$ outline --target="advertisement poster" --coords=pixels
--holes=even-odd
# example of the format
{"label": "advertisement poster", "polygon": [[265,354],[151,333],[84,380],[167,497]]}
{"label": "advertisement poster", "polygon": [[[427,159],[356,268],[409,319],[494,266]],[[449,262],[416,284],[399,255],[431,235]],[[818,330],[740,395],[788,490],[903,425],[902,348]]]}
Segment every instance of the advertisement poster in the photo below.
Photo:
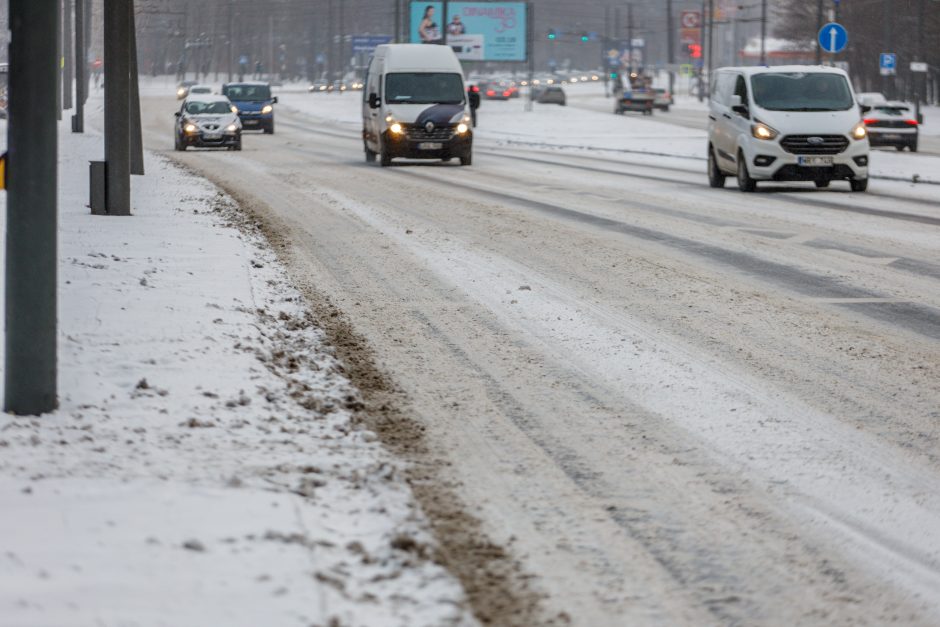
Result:
{"label": "advertisement poster", "polygon": [[444,25],[444,3],[413,0],[410,7],[410,42],[415,43],[442,44],[446,35],[448,44],[453,47],[458,58],[465,60],[500,61],[526,61],[526,2],[470,2],[458,1],[448,2],[447,17]]}

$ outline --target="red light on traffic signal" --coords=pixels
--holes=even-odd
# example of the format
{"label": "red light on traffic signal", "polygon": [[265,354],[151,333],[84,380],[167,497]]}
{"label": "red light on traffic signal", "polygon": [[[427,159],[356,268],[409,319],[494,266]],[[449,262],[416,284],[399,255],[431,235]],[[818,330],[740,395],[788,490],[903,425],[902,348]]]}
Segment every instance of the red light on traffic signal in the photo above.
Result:
{"label": "red light on traffic signal", "polygon": [[691,58],[696,59],[702,58],[702,46],[699,44],[689,44],[688,47]]}

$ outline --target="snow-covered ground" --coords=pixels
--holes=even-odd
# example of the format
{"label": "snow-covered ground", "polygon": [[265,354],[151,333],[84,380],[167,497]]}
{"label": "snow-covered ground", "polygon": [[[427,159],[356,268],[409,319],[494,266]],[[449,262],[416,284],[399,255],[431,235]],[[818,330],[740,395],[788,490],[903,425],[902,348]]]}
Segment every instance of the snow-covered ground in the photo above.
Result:
{"label": "snow-covered ground", "polygon": [[[667,166],[689,167],[689,161],[701,162],[694,167],[704,172],[706,131],[672,123],[677,117],[706,116],[706,105],[689,96],[678,96],[675,108],[671,113],[656,113],[651,119],[635,113],[614,117],[612,100],[604,95],[603,82],[564,86],[571,106],[535,105],[527,112],[524,96],[516,100],[504,101],[484,100],[479,111],[479,124],[475,132],[479,142],[516,145],[558,151],[603,151],[610,154],[640,155]],[[337,94],[310,94],[295,85],[280,89],[280,100],[283,105],[354,131],[358,130],[361,123],[360,91]],[[921,182],[940,183],[940,157],[923,154],[897,153],[878,150],[872,152],[871,169],[874,178],[910,180],[916,175]],[[940,135],[940,107],[927,107],[922,132],[928,135]]]}
{"label": "snow-covered ground", "polygon": [[87,207],[87,160],[101,158],[102,137],[72,134],[62,124],[60,138],[59,410],[41,417],[0,416],[0,626],[89,625],[186,626],[205,625],[473,625],[459,585],[434,559],[434,544],[398,465],[369,432],[355,427],[355,412],[362,404],[270,249],[230,199],[206,182],[149,154],[146,177],[134,177],[133,218],[91,216]]}

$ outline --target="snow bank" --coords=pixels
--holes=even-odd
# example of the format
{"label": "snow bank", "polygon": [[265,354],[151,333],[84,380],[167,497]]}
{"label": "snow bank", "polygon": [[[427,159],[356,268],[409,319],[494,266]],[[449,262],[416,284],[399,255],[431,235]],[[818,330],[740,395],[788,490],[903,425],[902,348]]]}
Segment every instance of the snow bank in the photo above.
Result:
{"label": "snow bank", "polygon": [[87,208],[87,160],[101,157],[102,138],[69,134],[62,126],[60,168],[60,410],[44,417],[0,416],[0,624],[22,627],[48,625],[471,625],[458,583],[433,560],[434,545],[398,467],[370,432],[355,429],[352,416],[361,403],[271,251],[226,196],[201,180],[148,154],[147,176],[134,179],[134,217],[91,217]]}

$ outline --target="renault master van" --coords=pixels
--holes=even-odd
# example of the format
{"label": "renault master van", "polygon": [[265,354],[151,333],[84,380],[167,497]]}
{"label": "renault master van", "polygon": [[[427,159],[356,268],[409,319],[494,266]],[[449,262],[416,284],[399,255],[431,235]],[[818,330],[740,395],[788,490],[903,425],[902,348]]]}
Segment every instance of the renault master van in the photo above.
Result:
{"label": "renault master van", "polygon": [[826,187],[834,180],[848,180],[853,191],[866,191],[868,183],[869,140],[847,73],[839,69],[820,66],[780,66],[725,68],[719,69],[712,82],[708,127],[708,174],[711,187],[723,187],[726,176],[736,176],[739,190],[753,192],[758,181],[813,181],[819,189]]}
{"label": "renault master van", "polygon": [[472,163],[472,141],[471,120],[462,68],[452,49],[446,46],[422,44],[387,44],[378,46],[370,63],[364,89],[362,106],[364,150],[367,162],[375,162],[377,155],[382,166],[388,166],[395,157],[421,159],[459,159],[462,166]]}

